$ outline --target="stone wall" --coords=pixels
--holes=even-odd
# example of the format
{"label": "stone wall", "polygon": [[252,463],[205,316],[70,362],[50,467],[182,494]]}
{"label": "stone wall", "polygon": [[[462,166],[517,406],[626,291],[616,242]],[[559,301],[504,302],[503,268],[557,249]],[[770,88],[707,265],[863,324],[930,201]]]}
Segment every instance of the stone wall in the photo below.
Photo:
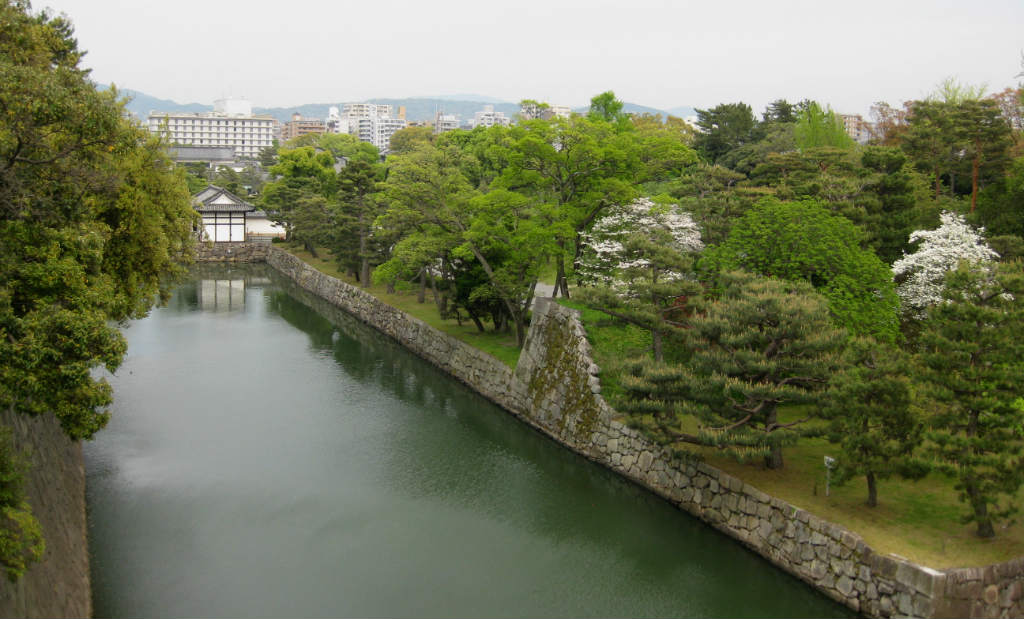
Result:
{"label": "stone wall", "polygon": [[705,463],[681,461],[624,424],[600,396],[599,368],[594,364],[578,313],[545,299],[537,300],[526,344],[514,372],[499,361],[432,328],[360,290],[321,273],[286,252],[272,248],[267,261],[306,290],[347,311],[386,334],[562,444],[640,484],[734,538],[832,598],[868,616],[975,617],[1024,616],[1024,558],[984,568],[933,570],[893,556],[877,554],[857,535],[757,489]]}
{"label": "stone wall", "polygon": [[29,452],[29,469],[26,474],[26,498],[41,526],[46,547],[42,560],[30,566],[16,584],[0,576],[0,617],[87,617],[92,615],[85,499],[85,477],[81,444],[67,439],[54,415],[33,418],[6,412],[0,415],[0,423],[12,428],[15,447]]}
{"label": "stone wall", "polygon": [[226,242],[217,242],[204,241],[196,243],[196,262],[221,262],[240,263],[265,262],[272,244],[268,241]]}

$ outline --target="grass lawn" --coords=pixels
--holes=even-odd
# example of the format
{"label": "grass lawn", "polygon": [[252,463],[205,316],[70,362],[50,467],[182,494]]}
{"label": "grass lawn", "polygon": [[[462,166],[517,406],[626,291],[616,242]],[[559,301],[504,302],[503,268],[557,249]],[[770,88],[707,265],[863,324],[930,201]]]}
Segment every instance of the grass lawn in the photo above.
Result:
{"label": "grass lawn", "polygon": [[[416,291],[399,291],[395,293],[388,293],[384,285],[372,285],[367,291],[386,303],[395,307],[441,331],[494,356],[510,367],[514,368],[519,358],[520,350],[516,345],[514,334],[504,333],[496,333],[492,331],[480,332],[468,317],[459,325],[455,319],[441,319],[429,291],[425,303],[418,303]],[[327,250],[318,250],[319,258],[315,258],[304,248],[287,244],[274,245],[285,250],[322,272],[358,287],[357,282],[339,270],[335,261]]]}
{"label": "grass lawn", "polygon": [[[893,479],[878,482],[878,507],[866,507],[867,490],[864,478],[852,480],[842,487],[831,486],[829,496],[825,496],[826,477],[823,461],[825,455],[837,455],[838,448],[824,439],[806,439],[796,446],[787,448],[784,453],[785,465],[782,470],[770,470],[759,464],[743,464],[707,449],[700,450],[706,462],[768,493],[858,533],[877,552],[895,554],[936,569],[980,566],[1004,561],[1024,555],[1024,525],[1018,524],[998,529],[995,539],[983,540],[974,536],[975,525],[960,525],[959,516],[967,510],[958,500],[951,480],[935,474],[916,482]],[[649,354],[651,343],[649,332],[623,324],[602,313],[569,301],[559,300],[561,304],[581,310],[596,363],[601,367],[602,391],[609,399],[620,393],[616,374],[628,357]]]}

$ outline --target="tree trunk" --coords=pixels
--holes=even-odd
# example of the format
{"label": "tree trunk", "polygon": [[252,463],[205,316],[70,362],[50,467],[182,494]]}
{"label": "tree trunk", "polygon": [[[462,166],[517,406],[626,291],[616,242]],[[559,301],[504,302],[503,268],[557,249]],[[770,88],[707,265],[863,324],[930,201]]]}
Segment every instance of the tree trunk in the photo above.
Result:
{"label": "tree trunk", "polygon": [[974,519],[977,523],[977,527],[976,536],[983,538],[992,538],[995,534],[993,524],[990,516],[987,512],[987,503],[981,495],[976,483],[972,478],[964,482],[964,488],[972,507]]}
{"label": "tree trunk", "polygon": [[419,278],[420,282],[419,288],[417,296],[417,303],[421,304],[425,302],[426,284],[426,268],[421,269]]}
{"label": "tree trunk", "polygon": [[934,186],[934,198],[937,200],[940,196],[940,172],[937,166],[934,170],[934,179],[935,177]]}
{"label": "tree trunk", "polygon": [[569,298],[569,294],[565,272],[564,258],[560,256],[556,259],[557,270],[555,287],[551,298],[557,297],[560,292],[564,298]]}
{"label": "tree trunk", "polygon": [[[765,458],[765,466],[769,469],[775,470],[783,468],[784,463],[781,445],[776,444],[770,445],[770,452]],[[765,427],[773,427],[777,422],[777,411],[774,405],[770,405],[770,410],[766,413],[765,420]]]}
{"label": "tree trunk", "polygon": [[652,346],[654,358],[656,362],[663,362],[663,356],[662,333],[659,329],[654,329],[651,331],[652,337]]}
{"label": "tree trunk", "polygon": [[361,230],[359,242],[359,253],[361,261],[360,278],[360,283],[363,288],[368,288],[370,285],[370,267],[367,255],[367,234],[365,230]]}
{"label": "tree trunk", "polygon": [[877,495],[876,478],[874,472],[869,471],[866,475],[868,491],[867,505],[870,507],[877,507]]}

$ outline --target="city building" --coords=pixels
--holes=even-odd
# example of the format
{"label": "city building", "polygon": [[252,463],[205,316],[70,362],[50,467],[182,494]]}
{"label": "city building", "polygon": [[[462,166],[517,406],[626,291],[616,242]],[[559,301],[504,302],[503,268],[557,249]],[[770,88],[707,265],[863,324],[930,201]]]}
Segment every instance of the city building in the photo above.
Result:
{"label": "city building", "polygon": [[871,124],[863,119],[861,115],[838,114],[842,122],[846,133],[853,139],[860,144],[866,144],[871,137]]}
{"label": "city building", "polygon": [[460,128],[460,120],[458,115],[448,114],[438,111],[435,115],[433,130],[434,135],[438,135],[445,132],[455,130]]}
{"label": "city building", "polygon": [[251,105],[248,101],[237,99],[223,99],[215,101],[214,112],[198,113],[173,113],[153,111],[149,115],[147,125],[149,131],[164,136],[173,146],[232,147],[236,159],[256,158],[262,149],[273,144],[275,119],[268,115],[253,115]]}
{"label": "city building", "polygon": [[552,105],[544,103],[530,102],[525,102],[521,106],[519,116],[522,120],[542,119],[547,120],[556,117],[569,118],[572,112],[570,106],[558,105]]}
{"label": "city building", "polygon": [[340,134],[350,134],[350,122],[348,116],[342,116],[339,111],[339,107],[331,106],[329,109],[328,116],[325,122],[325,129],[327,133]]}
{"label": "city building", "polygon": [[284,124],[281,131],[281,141],[283,142],[303,135],[312,134],[324,134],[326,131],[326,121],[317,119],[305,119],[297,112],[292,115],[292,120]]}
{"label": "city building", "polygon": [[392,116],[393,110],[392,106],[387,104],[359,103],[348,103],[343,105],[342,112],[338,119],[339,129],[347,124],[347,133],[355,136],[362,141],[373,144],[381,154],[387,154],[390,148],[390,138],[397,131],[406,128],[408,124],[405,118],[405,108],[400,106],[397,116]]}
{"label": "city building", "polygon": [[503,126],[511,126],[511,119],[506,117],[503,112],[494,112],[494,105],[485,105],[483,110],[476,112],[471,123],[471,128],[482,127],[490,127],[498,125]]}

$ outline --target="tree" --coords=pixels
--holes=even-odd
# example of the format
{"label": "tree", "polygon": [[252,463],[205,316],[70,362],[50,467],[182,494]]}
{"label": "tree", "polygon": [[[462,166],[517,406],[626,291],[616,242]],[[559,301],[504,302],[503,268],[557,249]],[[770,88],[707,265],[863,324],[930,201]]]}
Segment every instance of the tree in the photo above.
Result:
{"label": "tree", "polygon": [[589,118],[623,126],[629,124],[629,116],[623,112],[624,104],[616,98],[613,91],[606,91],[591,98],[590,107],[588,113]]}
{"label": "tree", "polygon": [[752,141],[756,120],[749,105],[742,103],[733,103],[729,104],[721,104],[709,110],[697,110],[698,119],[697,124],[700,131],[694,142],[694,147],[709,163],[715,163],[725,154]]}
{"label": "tree", "polygon": [[396,132],[390,137],[389,148],[390,154],[402,154],[410,151],[419,145],[426,144],[432,144],[435,136],[432,127],[409,126]]}
{"label": "tree", "polygon": [[1020,364],[1024,350],[1020,334],[1024,326],[1024,274],[1021,263],[1000,263],[991,270],[962,261],[946,278],[942,302],[930,307],[920,335],[920,368],[918,379],[932,402],[926,451],[936,460],[939,469],[955,478],[961,501],[967,503],[969,510],[962,520],[977,523],[976,535],[983,538],[995,536],[994,524],[1015,513],[1014,496],[1024,480],[1021,471],[1021,429],[1024,425],[1024,412],[1013,403],[1024,390],[1024,367]]}
{"label": "tree", "polygon": [[[687,345],[693,356],[683,365],[640,362],[621,380],[627,395],[619,406],[651,438],[665,445],[692,444],[716,447],[739,459],[763,458],[769,469],[783,467],[782,447],[791,444],[808,431],[813,412],[786,423],[779,419],[779,406],[805,405],[812,410],[819,403],[823,389],[835,368],[839,351],[847,335],[831,325],[826,302],[807,283],[764,278],[742,272],[725,272],[719,278],[720,296],[688,320]],[[686,431],[688,417],[695,417],[701,423],[697,432]]]}
{"label": "tree", "polygon": [[374,221],[383,210],[382,200],[378,196],[377,180],[379,173],[376,167],[360,160],[349,162],[339,173],[337,202],[333,210],[333,226],[329,243],[333,253],[341,267],[356,275],[362,287],[369,287],[371,262],[378,253],[372,250]]}
{"label": "tree", "polygon": [[712,270],[745,269],[762,275],[810,282],[829,302],[829,308],[837,324],[858,335],[869,335],[891,343],[898,337],[898,302],[889,268],[870,251],[860,247],[863,233],[847,219],[830,213],[817,201],[783,202],[768,197],[759,202],[737,221],[723,245],[705,251],[702,266]]}
{"label": "tree", "polygon": [[984,265],[999,257],[985,242],[983,236],[984,229],[976,230],[967,223],[961,215],[946,211],[940,215],[941,225],[934,230],[916,230],[908,237],[911,243],[922,242],[916,251],[897,260],[892,267],[893,274],[900,281],[897,290],[902,302],[903,311],[917,318],[923,318],[928,307],[938,304],[943,298],[942,292],[946,275],[964,261],[976,265]]}
{"label": "tree", "polygon": [[[27,2],[5,2],[0,5],[0,106],[0,262],[0,409],[26,415],[53,413],[70,439],[89,438],[105,425],[112,396],[109,384],[92,373],[100,365],[113,372],[123,359],[125,343],[113,322],[143,316],[154,303],[168,299],[173,279],[192,256],[195,216],[183,172],[175,170],[159,141],[125,120],[116,89],[98,92],[79,62],[82,56],[67,19],[46,14],[30,15]],[[3,507],[6,518],[0,521],[7,569],[20,569],[10,562],[10,543],[31,554],[32,536],[19,535],[12,526],[27,534],[35,520],[12,501]],[[7,466],[0,462],[0,476],[8,475]]]}
{"label": "tree", "polygon": [[542,216],[549,220],[551,229],[561,250],[556,257],[556,291],[567,297],[569,293],[565,257],[569,258],[575,267],[582,251],[582,235],[606,207],[630,202],[637,193],[633,180],[642,169],[637,133],[598,119],[574,117],[570,119],[535,120],[524,123],[511,134],[512,142],[502,149],[507,153],[508,164],[492,185],[515,191],[536,201],[540,206]]}
{"label": "tree", "polygon": [[991,184],[980,193],[978,205],[975,216],[991,235],[1013,235],[1024,238],[1024,157],[1018,157],[1010,165],[1005,176],[998,182]]}
{"label": "tree", "polygon": [[704,248],[697,225],[689,214],[681,211],[673,204],[656,204],[650,199],[640,198],[627,205],[614,207],[604,214],[584,237],[586,248],[580,271],[582,276],[596,285],[581,291],[583,303],[651,332],[653,352],[656,361],[664,360],[662,338],[664,331],[683,326],[682,321],[687,309],[683,297],[700,294],[700,286],[689,272],[692,265],[691,254]]}
{"label": "tree", "polygon": [[798,112],[794,135],[797,146],[801,149],[821,147],[830,147],[844,149],[849,149],[854,147],[856,143],[846,132],[841,121],[830,108],[822,109],[818,103],[813,101]]}
{"label": "tree", "polygon": [[920,442],[922,426],[912,407],[913,393],[907,373],[908,360],[903,352],[893,346],[868,338],[853,338],[847,345],[840,365],[841,371],[831,378],[822,415],[830,419],[829,440],[840,445],[843,454],[838,459],[833,480],[839,485],[858,475],[864,476],[867,486],[867,506],[877,507],[877,482],[895,474],[913,478],[922,476],[928,469],[912,458],[912,452]]}

